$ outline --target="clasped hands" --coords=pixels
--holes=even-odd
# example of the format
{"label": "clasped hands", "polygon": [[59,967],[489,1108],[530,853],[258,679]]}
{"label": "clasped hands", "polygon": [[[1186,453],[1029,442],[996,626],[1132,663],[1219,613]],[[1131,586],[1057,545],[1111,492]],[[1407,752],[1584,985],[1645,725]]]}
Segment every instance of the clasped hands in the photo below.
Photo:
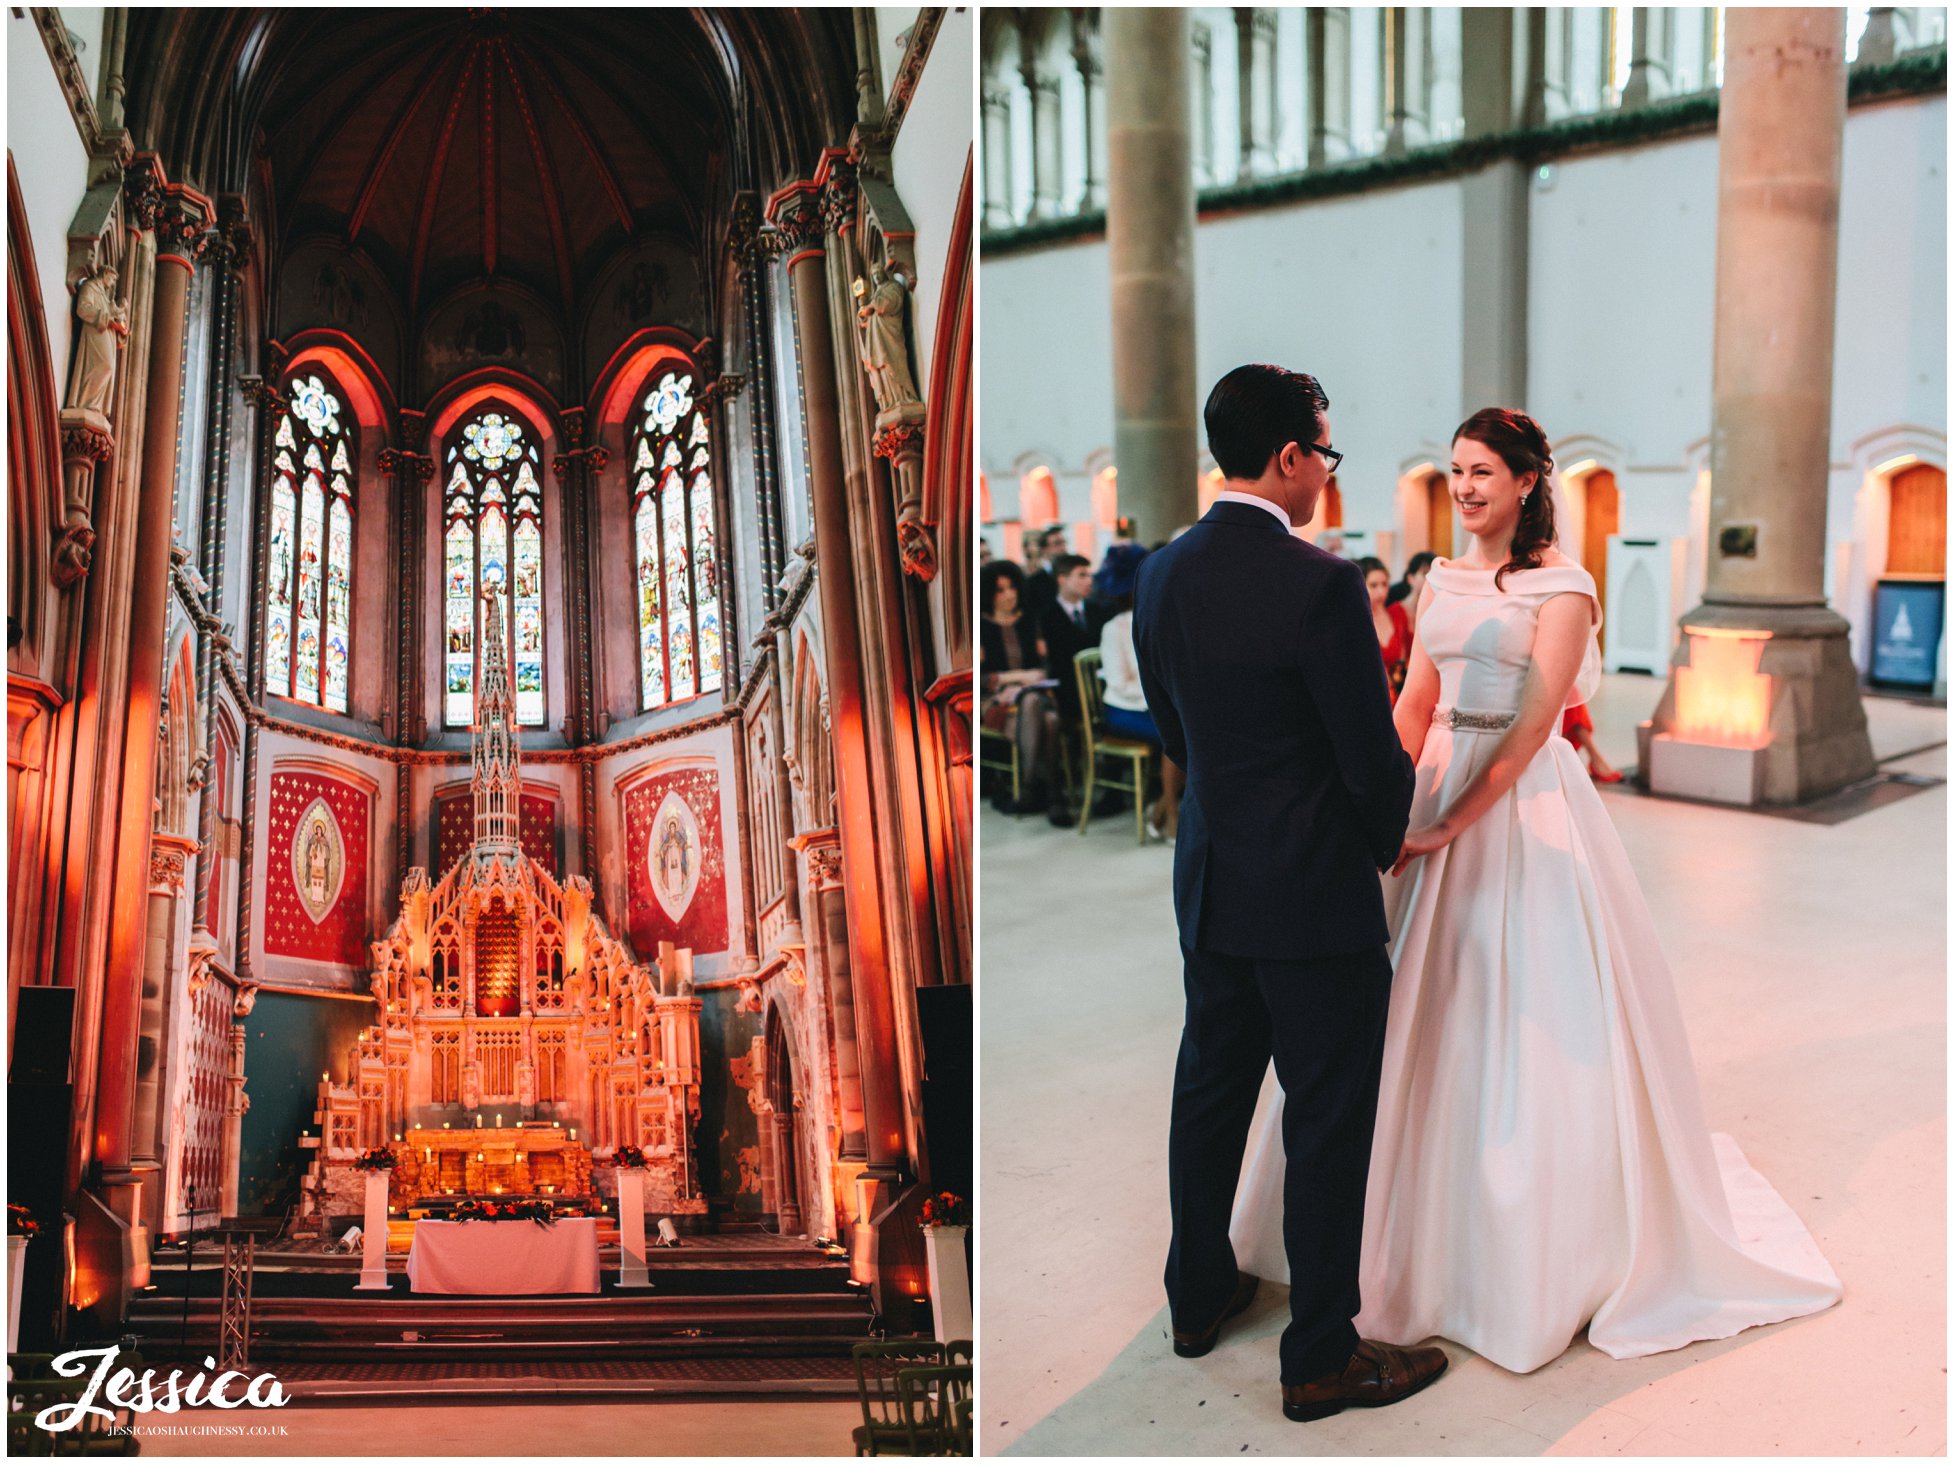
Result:
{"label": "clasped hands", "polygon": [[1401,850],[1388,872],[1394,876],[1400,873],[1412,859],[1435,852],[1450,843],[1457,833],[1442,821],[1409,831],[1405,837]]}

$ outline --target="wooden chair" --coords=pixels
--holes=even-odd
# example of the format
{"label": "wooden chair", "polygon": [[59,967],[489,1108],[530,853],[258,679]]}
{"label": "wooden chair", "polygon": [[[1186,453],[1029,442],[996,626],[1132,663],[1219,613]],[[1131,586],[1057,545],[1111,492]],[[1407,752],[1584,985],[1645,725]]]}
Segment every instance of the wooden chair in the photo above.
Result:
{"label": "wooden chair", "polygon": [[951,1442],[950,1453],[960,1456],[973,1456],[973,1400],[967,1396],[953,1402],[951,1412]]}
{"label": "wooden chair", "polygon": [[[984,727],[980,724],[979,764],[981,768],[1010,774],[1011,800],[1015,817],[1021,800],[1022,784],[1020,751],[1016,738],[1003,732]],[[992,744],[1002,745],[1003,753],[992,750]]]}
{"label": "wooden chair", "polygon": [[909,1452],[912,1456],[955,1453],[954,1412],[959,1401],[967,1404],[971,1394],[973,1371],[968,1363],[953,1365],[906,1368],[897,1373],[899,1404],[903,1416],[910,1429]]}
{"label": "wooden chair", "polygon": [[[921,1436],[905,1413],[900,1376],[905,1369],[942,1367],[943,1345],[925,1337],[856,1343],[852,1351],[864,1423],[852,1431],[856,1455],[911,1454],[918,1452],[915,1444]],[[936,1448],[923,1448],[920,1453],[938,1452]]]}
{"label": "wooden chair", "polygon": [[[1079,691],[1083,742],[1084,786],[1078,833],[1085,835],[1097,786],[1101,785],[1133,794],[1137,839],[1143,846],[1146,842],[1145,807],[1149,762],[1156,749],[1148,742],[1107,732],[1104,723],[1103,684],[1100,677],[1101,653],[1097,648],[1079,651],[1074,660],[1074,669]],[[1116,764],[1124,761],[1129,768],[1126,781],[1099,773],[1102,760]]]}
{"label": "wooden chair", "polygon": [[[140,1441],[134,1434],[114,1432],[135,1420],[131,1412],[96,1398],[96,1406],[109,1406],[116,1412],[113,1421],[90,1413],[65,1432],[53,1433],[39,1427],[33,1420],[48,1407],[69,1405],[80,1399],[90,1381],[90,1373],[71,1378],[59,1377],[53,1370],[52,1354],[11,1354],[8,1360],[8,1456],[137,1455]],[[123,1351],[116,1357],[114,1366],[141,1374],[145,1366],[139,1354]]]}

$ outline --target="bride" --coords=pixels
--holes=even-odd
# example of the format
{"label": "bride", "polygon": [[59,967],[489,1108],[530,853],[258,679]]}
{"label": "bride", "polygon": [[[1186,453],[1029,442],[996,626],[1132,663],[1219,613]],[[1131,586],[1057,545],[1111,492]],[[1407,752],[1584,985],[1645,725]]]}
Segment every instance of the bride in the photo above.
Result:
{"label": "bride", "polygon": [[[1559,1356],[1585,1326],[1593,1346],[1618,1359],[1646,1355],[1825,1309],[1841,1297],[1839,1282],[1796,1216],[1725,1135],[1710,1134],[1672,981],[1651,917],[1610,819],[1571,744],[1553,735],[1566,704],[1591,698],[1599,681],[1598,608],[1591,576],[1554,547],[1550,447],[1538,424],[1520,413],[1490,408],[1467,419],[1454,438],[1450,487],[1473,548],[1432,568],[1421,596],[1411,672],[1394,714],[1398,736],[1418,766],[1410,834],[1384,886],[1394,974],[1362,1246],[1360,1334],[1398,1345],[1449,1337],[1512,1372],[1530,1372]],[[1238,1196],[1231,1233],[1242,1270],[1283,1281],[1281,1092],[1272,1088]]]}

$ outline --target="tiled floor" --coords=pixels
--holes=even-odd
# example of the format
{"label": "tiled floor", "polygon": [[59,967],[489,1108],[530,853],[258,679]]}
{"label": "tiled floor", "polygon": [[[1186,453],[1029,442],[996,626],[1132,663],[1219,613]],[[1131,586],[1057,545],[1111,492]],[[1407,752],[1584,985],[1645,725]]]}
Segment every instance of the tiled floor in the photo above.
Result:
{"label": "tiled floor", "polygon": [[[1945,1449],[1946,788],[1941,785],[1829,826],[1611,793],[1606,799],[1665,935],[1710,1113],[1802,1215],[1846,1284],[1845,1303],[1819,1316],[1641,1360],[1617,1363],[1580,1342],[1547,1369],[1516,1378],[1453,1345],[1451,1375],[1413,1401],[1304,1426],[1282,1420],[1273,1380],[1287,1294],[1274,1287],[1198,1362],[1171,1355],[1160,1277],[1167,1236],[1163,1142],[1181,1003],[1166,848],[1136,848],[1124,817],[1103,818],[1084,839],[1037,821],[982,814],[981,1447],[1018,1454],[1934,1454]],[[1889,770],[1945,778],[1945,711],[1886,700],[1868,701],[1875,751]],[[1652,678],[1614,676],[1593,704],[1603,749],[1623,767],[1634,761],[1634,727],[1662,690]]]}

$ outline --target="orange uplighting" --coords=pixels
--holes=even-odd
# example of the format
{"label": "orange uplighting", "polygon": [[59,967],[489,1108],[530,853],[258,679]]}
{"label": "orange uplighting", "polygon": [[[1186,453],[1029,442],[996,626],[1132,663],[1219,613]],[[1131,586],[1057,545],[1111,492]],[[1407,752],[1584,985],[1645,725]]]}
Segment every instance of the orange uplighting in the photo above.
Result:
{"label": "orange uplighting", "polygon": [[1731,747],[1761,747],[1767,744],[1771,678],[1757,669],[1768,633],[1690,629],[1690,664],[1676,669],[1676,737],[1688,742]]}

